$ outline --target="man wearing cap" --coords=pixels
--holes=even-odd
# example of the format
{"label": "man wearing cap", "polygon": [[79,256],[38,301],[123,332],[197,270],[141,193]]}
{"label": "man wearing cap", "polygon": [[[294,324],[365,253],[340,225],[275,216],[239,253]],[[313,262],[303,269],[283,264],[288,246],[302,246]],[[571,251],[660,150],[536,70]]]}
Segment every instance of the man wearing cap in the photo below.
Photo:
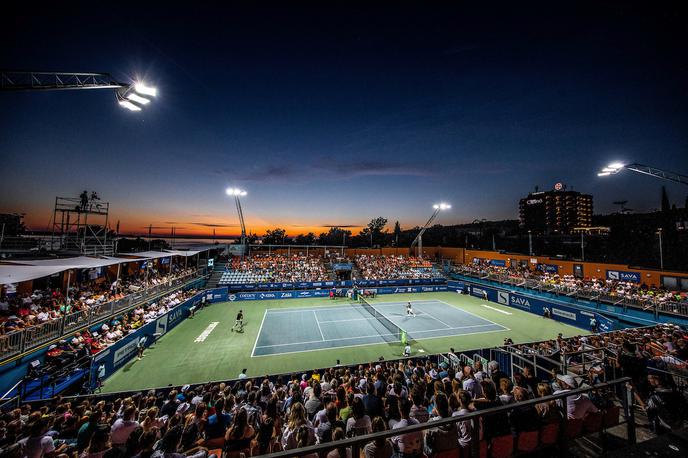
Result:
{"label": "man wearing cap", "polygon": [[[577,394],[566,397],[566,405],[567,417],[570,419],[583,419],[589,412],[593,413],[598,411],[597,407],[590,401],[588,397],[583,394]],[[564,374],[557,374],[556,376],[560,389],[552,393],[555,395],[567,392],[577,388],[577,383],[572,375]],[[563,405],[560,399],[558,402],[559,406]]]}

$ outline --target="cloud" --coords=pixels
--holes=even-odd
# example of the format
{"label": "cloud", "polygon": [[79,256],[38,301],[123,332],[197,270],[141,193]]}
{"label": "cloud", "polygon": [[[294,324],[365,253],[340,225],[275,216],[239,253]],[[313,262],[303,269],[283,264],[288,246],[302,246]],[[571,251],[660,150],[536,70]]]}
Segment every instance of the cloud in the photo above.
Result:
{"label": "cloud", "polygon": [[338,225],[326,224],[319,227],[330,228],[340,228],[345,229],[350,228],[354,228],[365,227],[362,225]]}
{"label": "cloud", "polygon": [[212,223],[192,222],[188,223],[189,224],[206,227],[219,228],[239,227],[239,225],[237,224],[226,224]]}
{"label": "cloud", "polygon": [[212,173],[223,176],[230,176],[235,180],[242,182],[250,182],[270,180],[275,181],[303,182],[324,179],[329,181],[336,180],[346,180],[359,177],[374,176],[407,176],[424,177],[437,175],[440,171],[431,165],[420,163],[405,163],[350,159],[344,160],[321,157],[304,162],[298,166],[287,164],[282,165],[268,164],[261,164],[243,168],[222,167],[214,170]]}
{"label": "cloud", "polygon": [[319,162],[313,167],[321,171],[336,171],[336,175],[340,178],[352,178],[364,176],[431,176],[438,173],[434,168],[424,164],[400,163],[377,161],[364,160],[360,161],[354,160],[347,161],[336,161],[328,163]]}

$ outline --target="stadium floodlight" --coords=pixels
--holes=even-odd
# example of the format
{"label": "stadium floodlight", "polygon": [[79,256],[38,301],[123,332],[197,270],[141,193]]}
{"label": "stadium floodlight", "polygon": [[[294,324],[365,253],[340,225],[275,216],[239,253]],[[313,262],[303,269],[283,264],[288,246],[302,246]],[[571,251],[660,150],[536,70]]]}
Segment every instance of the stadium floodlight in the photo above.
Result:
{"label": "stadium floodlight", "polygon": [[436,218],[441,211],[451,209],[451,205],[444,202],[441,202],[433,205],[434,212],[420,231],[416,237],[413,241],[410,248],[410,253],[414,252],[413,249],[417,244],[418,248],[418,257],[422,259],[422,237],[424,233],[430,225]]}
{"label": "stadium floodlight", "polygon": [[228,187],[225,191],[228,196],[234,197],[238,215],[240,220],[241,232],[242,259],[246,251],[246,228],[244,219],[243,212],[240,201],[240,197],[243,197],[247,195],[246,191],[238,188]]}
{"label": "stadium floodlight", "polygon": [[230,196],[240,196],[242,197],[247,195],[247,192],[243,190],[236,188],[227,188],[226,190],[226,194]]}
{"label": "stadium floodlight", "polygon": [[597,175],[601,177],[616,174],[626,167],[624,163],[618,162],[613,162],[607,166],[602,169]]}
{"label": "stadium floodlight", "polygon": [[134,90],[138,93],[144,95],[155,97],[157,96],[157,88],[145,85],[144,83],[140,82],[136,82],[134,85]]}
{"label": "stadium floodlight", "polygon": [[141,111],[143,107],[149,104],[152,97],[157,97],[157,89],[140,82],[129,85],[124,85],[116,91],[116,95],[118,102],[122,107],[132,111]]}
{"label": "stadium floodlight", "polygon": [[688,175],[684,175],[680,173],[664,170],[653,166],[649,166],[637,163],[629,163],[613,162],[602,169],[597,174],[598,177],[602,177],[614,175],[625,169],[630,171],[677,183],[688,185]]}

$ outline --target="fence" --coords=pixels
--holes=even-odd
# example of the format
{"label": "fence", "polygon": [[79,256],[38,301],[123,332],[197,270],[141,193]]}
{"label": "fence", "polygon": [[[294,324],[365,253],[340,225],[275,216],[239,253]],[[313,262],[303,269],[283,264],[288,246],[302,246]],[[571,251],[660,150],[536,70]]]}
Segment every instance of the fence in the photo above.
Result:
{"label": "fence", "polygon": [[[576,389],[562,393],[475,412],[465,415],[446,418],[402,428],[360,436],[333,442],[269,454],[265,458],[280,458],[314,456],[325,456],[328,451],[344,448],[352,450],[349,456],[358,457],[366,444],[378,440],[386,439],[406,434],[418,433],[470,420],[472,427],[471,445],[461,453],[459,448],[442,452],[442,456],[488,456],[488,448],[494,453],[497,446],[501,452],[499,456],[510,456],[513,452],[526,454],[547,447],[557,446],[560,457],[565,457],[569,454],[568,443],[574,439],[590,434],[603,433],[609,428],[626,424],[626,440],[629,446],[636,443],[635,417],[632,406],[633,392],[629,384],[630,378],[622,378],[590,387]],[[485,417],[507,413],[514,409],[558,400],[562,413],[562,420],[558,423],[553,423],[554,427],[547,425],[536,431],[520,432],[515,438],[511,433],[487,440],[481,438],[480,420]],[[618,388],[621,392],[620,407],[614,403],[599,414],[591,415],[584,420],[568,419],[565,411],[567,404],[565,398],[593,392],[614,393]],[[606,443],[603,439],[601,449],[605,452]],[[618,416],[622,412],[623,422]]]}
{"label": "fence", "polygon": [[513,276],[506,273],[501,274],[493,273],[483,273],[477,272],[472,269],[456,268],[456,273],[475,278],[536,290],[540,292],[546,292],[593,301],[609,303],[623,307],[625,312],[628,307],[643,310],[652,310],[656,318],[660,312],[684,317],[688,316],[688,303],[667,301],[661,302],[655,299],[645,299],[614,296],[580,288],[573,288],[545,283],[538,280]]}
{"label": "fence", "polygon": [[80,311],[24,329],[0,336],[0,362],[1,362],[35,348],[47,342],[52,341],[86,326],[95,324],[125,310],[132,308],[136,305],[172,291],[199,279],[197,271],[136,292],[120,299],[95,306],[87,311]]}

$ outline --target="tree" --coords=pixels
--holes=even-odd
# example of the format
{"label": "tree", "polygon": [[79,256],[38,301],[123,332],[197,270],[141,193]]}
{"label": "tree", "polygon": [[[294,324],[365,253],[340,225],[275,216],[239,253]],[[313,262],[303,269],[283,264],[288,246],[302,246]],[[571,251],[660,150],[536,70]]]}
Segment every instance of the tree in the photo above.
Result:
{"label": "tree", "polygon": [[274,245],[285,244],[286,236],[286,230],[280,228],[276,228],[272,230],[267,230],[265,235],[262,237],[263,244]]}
{"label": "tree", "polygon": [[309,233],[305,235],[301,234],[297,235],[294,240],[295,245],[314,245],[316,240],[315,234],[311,232],[309,232]]}
{"label": "tree", "polygon": [[377,243],[379,244],[382,240],[382,231],[387,224],[388,220],[383,217],[378,217],[373,219],[372,219],[364,229],[360,231],[359,236],[363,238],[368,239],[371,247]]}
{"label": "tree", "polygon": [[331,227],[327,233],[321,233],[318,238],[319,244],[324,245],[346,245],[346,241],[350,241],[352,235],[351,231],[347,230],[337,227]]}

